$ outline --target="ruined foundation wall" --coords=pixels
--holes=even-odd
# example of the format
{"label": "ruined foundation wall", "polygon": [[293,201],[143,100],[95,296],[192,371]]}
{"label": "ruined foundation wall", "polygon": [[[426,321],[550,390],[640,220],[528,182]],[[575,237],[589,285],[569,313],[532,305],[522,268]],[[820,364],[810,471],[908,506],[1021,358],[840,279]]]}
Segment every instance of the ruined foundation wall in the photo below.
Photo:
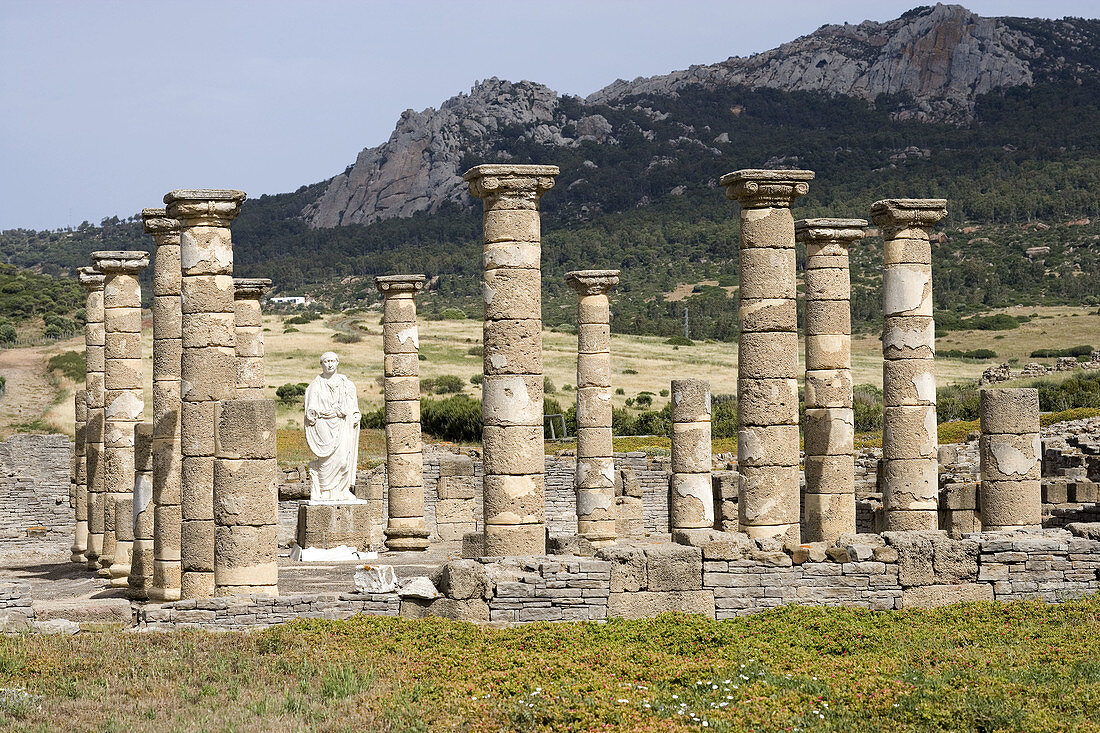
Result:
{"label": "ruined foundation wall", "polygon": [[40,551],[67,550],[71,544],[75,512],[69,501],[70,468],[74,447],[71,439],[64,435],[27,435],[14,435],[0,444],[0,538],[3,551],[21,551],[31,548]]}

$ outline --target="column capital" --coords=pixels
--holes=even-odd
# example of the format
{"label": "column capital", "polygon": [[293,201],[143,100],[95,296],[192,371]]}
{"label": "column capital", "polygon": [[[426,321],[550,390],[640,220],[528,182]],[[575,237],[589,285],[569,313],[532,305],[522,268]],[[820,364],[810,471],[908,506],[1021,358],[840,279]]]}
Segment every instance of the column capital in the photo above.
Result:
{"label": "column capital", "polygon": [[125,274],[137,274],[149,265],[149,253],[142,251],[94,251],[91,256],[95,264],[95,268],[106,275]]}
{"label": "column capital", "polygon": [[928,229],[947,215],[946,199],[887,199],[874,202],[871,208],[871,219],[873,223],[883,229],[884,236],[908,228]]}
{"label": "column capital", "polygon": [[796,220],[795,225],[795,235],[796,241],[816,244],[827,243],[841,244],[846,246],[863,238],[866,234],[867,221],[859,219],[820,218]]}
{"label": "column capital", "polygon": [[81,284],[89,291],[101,290],[104,288],[106,276],[101,272],[91,265],[78,268],[78,277]]}
{"label": "column capital", "polygon": [[598,295],[605,294],[615,287],[619,282],[620,270],[581,270],[567,272],[564,277],[568,285],[580,295]]}
{"label": "column capital", "polygon": [[234,290],[234,300],[258,300],[266,295],[270,290],[272,283],[271,279],[263,278],[233,278]]}
{"label": "column capital", "polygon": [[235,190],[201,189],[178,189],[164,195],[167,216],[179,220],[182,226],[228,226],[238,214],[246,195],[243,191]]}
{"label": "column capital", "polygon": [[727,199],[737,200],[743,208],[789,208],[795,198],[806,194],[810,188],[808,182],[816,177],[813,171],[805,170],[774,170],[747,169],[731,172],[721,177],[719,182],[725,189]]}
{"label": "column capital", "polygon": [[559,173],[559,167],[550,165],[529,165],[483,164],[469,169],[462,177],[468,183],[470,195],[484,200],[486,210],[507,209],[534,210],[538,208],[539,198],[554,186],[554,179]]}
{"label": "column capital", "polygon": [[[164,237],[174,235],[178,238],[180,228],[180,221],[167,217],[166,208],[143,208],[141,214],[143,221],[143,229],[145,234],[153,235],[156,244],[170,243]],[[172,243],[178,244],[178,240]]]}
{"label": "column capital", "polygon": [[375,285],[385,299],[395,295],[414,295],[424,289],[426,281],[426,276],[422,274],[396,275],[376,276]]}

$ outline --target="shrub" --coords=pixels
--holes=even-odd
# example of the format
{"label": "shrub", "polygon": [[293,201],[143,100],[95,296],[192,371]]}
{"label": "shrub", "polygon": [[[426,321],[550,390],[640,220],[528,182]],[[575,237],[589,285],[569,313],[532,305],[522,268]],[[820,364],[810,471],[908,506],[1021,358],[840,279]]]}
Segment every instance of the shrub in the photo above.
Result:
{"label": "shrub", "polygon": [[457,308],[445,308],[441,313],[442,320],[465,320],[467,316],[465,312]]}
{"label": "shrub", "polygon": [[647,408],[652,406],[653,400],[651,393],[643,392],[637,395],[635,402],[640,408]]}
{"label": "shrub", "polygon": [[287,383],[276,389],[276,397],[287,405],[298,401],[304,396],[308,383]]}
{"label": "shrub", "polygon": [[70,351],[51,357],[48,361],[48,369],[59,372],[74,382],[81,382],[85,379],[86,371],[86,360],[84,352]]}
{"label": "shrub", "polygon": [[1060,349],[1039,349],[1031,352],[1030,357],[1035,358],[1075,357],[1085,356],[1089,356],[1093,350],[1093,346],[1089,345],[1078,346]]}
{"label": "shrub", "polygon": [[484,348],[480,345],[475,346],[467,348],[467,354],[480,357],[484,355]]}
{"label": "shrub", "polygon": [[454,375],[442,375],[434,379],[434,392],[438,394],[450,394],[462,392],[464,385],[464,381],[461,377]]}
{"label": "shrub", "polygon": [[557,392],[557,388],[549,377],[544,377],[544,394],[553,394]]}
{"label": "shrub", "polygon": [[1100,408],[1100,372],[1088,372],[1076,375],[1060,383],[1054,383],[1042,380],[1034,382],[1031,386],[1039,389],[1040,409],[1044,412],[1055,412],[1079,408]]}
{"label": "shrub", "polygon": [[472,385],[478,385],[482,384],[483,380],[483,374],[478,373],[471,376],[469,380]]}
{"label": "shrub", "polygon": [[869,384],[854,385],[853,392],[853,400],[855,427],[856,432],[873,432],[882,429],[883,419],[883,394],[881,389]]}
{"label": "shrub", "polygon": [[372,411],[361,413],[361,418],[360,427],[366,429],[384,429],[385,425],[384,408],[379,408]]}
{"label": "shrub", "polygon": [[617,395],[625,395],[625,389],[620,387],[621,388],[616,388],[615,393]]}
{"label": "shrub", "polygon": [[661,397],[668,397],[670,393],[668,389],[661,389],[659,393]]}
{"label": "shrub", "polygon": [[691,339],[686,337],[677,335],[670,338],[665,341],[666,344],[677,346],[691,346],[695,344]]}
{"label": "shrub", "polygon": [[359,334],[338,332],[333,334],[332,339],[337,342],[346,344],[362,342],[362,338]]}
{"label": "shrub", "polygon": [[980,398],[978,386],[972,384],[943,386],[937,390],[937,418],[939,422],[960,421],[970,421],[978,419]]}
{"label": "shrub", "polygon": [[0,325],[0,343],[14,343],[17,338],[17,333],[15,327],[11,324],[5,323]]}
{"label": "shrub", "polygon": [[997,358],[996,352],[990,349],[960,350],[954,349],[938,352],[937,356],[945,358],[972,359],[992,359]]}
{"label": "shrub", "polygon": [[624,374],[630,375],[634,375],[638,374],[637,370],[630,368],[626,368],[622,370],[623,375]]}
{"label": "shrub", "polygon": [[285,327],[283,332],[284,334],[291,333],[295,333],[300,331],[300,330],[292,326],[288,327]]}
{"label": "shrub", "polygon": [[465,395],[459,394],[440,400],[423,400],[421,406],[421,426],[426,433],[443,440],[472,442],[480,440],[482,427],[481,401]]}

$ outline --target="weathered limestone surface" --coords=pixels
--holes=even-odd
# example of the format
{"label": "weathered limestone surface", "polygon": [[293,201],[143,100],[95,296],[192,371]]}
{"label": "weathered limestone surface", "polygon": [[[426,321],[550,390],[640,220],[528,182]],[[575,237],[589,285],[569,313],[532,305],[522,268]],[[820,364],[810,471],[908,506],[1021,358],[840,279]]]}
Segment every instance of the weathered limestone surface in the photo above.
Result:
{"label": "weathered limestone surface", "polygon": [[78,389],[74,395],[75,422],[73,463],[70,492],[70,504],[73,508],[75,521],[74,532],[74,540],[71,550],[71,561],[84,565],[87,561],[85,554],[88,546],[87,479],[86,450],[87,420],[88,411],[87,404],[87,389]]}
{"label": "weathered limestone surface", "polygon": [[179,221],[168,218],[164,208],[147,208],[142,211],[145,233],[152,235],[156,246],[153,267],[153,441],[152,449],[153,551],[152,577],[146,591],[149,598],[156,601],[178,600],[180,595],[181,473],[180,377],[182,352],[181,267]]}
{"label": "weathered limestone surface", "polygon": [[[149,264],[148,253],[141,251],[99,251],[92,254],[96,269],[105,275],[104,290],[105,357],[104,384],[104,540],[99,560],[101,576],[110,577],[112,586],[126,587],[130,563],[129,552],[132,541],[132,510],[118,515],[122,500],[132,499],[135,473],[134,428],[141,420],[144,408],[141,356],[141,300],[138,274]],[[131,540],[117,543],[118,532],[121,527]]]}
{"label": "weathered limestone surface", "polygon": [[277,537],[277,478],[275,405],[273,400],[236,399],[219,404],[216,417],[217,449],[213,479],[214,557],[214,596],[250,595],[254,593],[278,594]]}
{"label": "weathered limestone surface", "polygon": [[867,221],[854,219],[809,219],[795,222],[796,240],[805,243],[807,249],[806,272],[806,351],[805,394],[806,418],[804,427],[806,479],[801,532],[803,542],[833,541],[843,533],[854,533],[856,529],[854,482],[854,429],[853,390],[849,348],[826,351],[821,347],[831,340],[845,344],[851,337],[850,302],[849,247],[864,236]]}
{"label": "weathered limestone surface", "polygon": [[213,512],[216,412],[218,402],[234,399],[237,379],[232,244],[229,226],[238,213],[246,194],[233,190],[175,190],[164,196],[167,216],[180,222],[182,349],[180,377],[181,420],[181,518],[180,551],[181,564],[180,597],[184,599],[213,596],[215,588],[214,569],[215,526]]}
{"label": "weathered limestone surface", "polygon": [[87,491],[86,500],[88,520],[88,537],[85,555],[87,567],[94,570],[99,569],[99,556],[102,552],[104,521],[104,462],[103,458],[105,338],[104,328],[103,293],[105,276],[93,267],[82,267],[79,271],[79,278],[86,291],[86,312],[85,335],[86,361],[87,419],[85,438],[85,471],[87,478]]}
{"label": "weathered limestone surface", "polygon": [[578,295],[577,424],[577,465],[575,477],[578,534],[586,538],[597,548],[614,541],[617,535],[615,489],[615,467],[612,452],[610,341],[610,309],[607,293],[619,283],[619,270],[585,270],[566,272],[566,282]]}
{"label": "weathered limestone surface", "polygon": [[[472,195],[484,201],[484,235],[482,295],[485,307],[484,336],[483,423],[487,431],[526,433],[543,429],[543,377],[541,351],[541,240],[538,201],[552,187],[559,168],[552,165],[478,165],[463,174]],[[542,451],[531,450],[519,456],[503,454],[491,441],[484,444],[483,506],[485,522],[482,552],[487,555],[541,555],[545,550],[544,468]]]}
{"label": "weathered limestone surface", "polygon": [[264,359],[265,353],[262,318],[261,300],[271,288],[271,280],[263,278],[234,278],[235,350],[237,357],[237,375],[236,398],[241,399],[259,400],[264,398],[265,376]]}
{"label": "weathered limestone surface", "polygon": [[[720,178],[728,199],[739,201],[741,226],[738,317],[743,329],[738,349],[738,424],[739,518],[741,529],[754,538],[778,537],[796,543],[800,542],[800,497],[798,473],[798,444],[789,445],[791,431],[797,436],[798,414],[797,390],[798,346],[796,294],[795,230],[791,207],[794,198],[807,194],[814,172],[802,170],[738,170]],[[833,337],[827,342],[812,348],[825,354],[843,350]]]}
{"label": "weathered limestone surface", "polygon": [[128,580],[128,596],[140,600],[147,600],[153,581],[154,542],[153,467],[153,423],[143,423],[135,426],[135,468],[132,504],[132,542],[130,566]]}
{"label": "weathered limestone surface", "polygon": [[980,391],[980,426],[982,435],[979,442],[981,479],[979,504],[982,528],[987,531],[1008,531],[1040,527],[1042,519],[1042,494],[1040,480],[1042,449],[1040,434],[1038,390],[1033,388],[999,389],[987,388]]}
{"label": "weathered limestone surface", "polygon": [[[388,521],[385,533],[387,547],[392,550],[422,551],[427,549],[429,532],[425,521],[422,440],[419,418],[419,376],[400,376],[392,369],[392,360],[387,358],[384,362],[384,386],[386,433],[388,500]],[[385,356],[408,355],[418,359],[419,349],[418,329],[414,296],[424,287],[425,275],[393,275],[374,278],[376,285],[383,296],[383,345]],[[416,403],[415,409],[401,410],[388,408],[391,402],[401,403],[407,401]]]}
{"label": "weathered limestone surface", "polygon": [[884,477],[883,501],[887,530],[933,530],[937,528],[938,481],[936,399],[934,368],[935,332],[932,305],[932,271],[929,229],[947,214],[944,199],[886,199],[872,204],[872,222],[883,230],[884,246],[883,306],[884,314],[883,345],[884,420],[883,439]]}
{"label": "weathered limestone surface", "polygon": [[671,450],[670,501],[669,514],[671,531],[713,528],[715,523],[713,493],[711,483],[711,397],[709,381],[696,379],[671,380]]}

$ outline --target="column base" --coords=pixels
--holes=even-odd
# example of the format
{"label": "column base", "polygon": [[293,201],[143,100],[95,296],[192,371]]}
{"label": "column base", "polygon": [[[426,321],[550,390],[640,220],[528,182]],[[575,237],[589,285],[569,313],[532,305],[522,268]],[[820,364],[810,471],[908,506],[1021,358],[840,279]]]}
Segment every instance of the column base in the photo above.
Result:
{"label": "column base", "polygon": [[71,561],[78,564],[87,562],[85,554],[87,548],[88,534],[88,524],[86,520],[77,520],[74,532],[74,543],[71,549]]}
{"label": "column base", "polygon": [[133,541],[117,541],[112,564],[108,569],[110,575],[112,587],[125,588],[129,588],[130,563]]}
{"label": "column base", "polygon": [[384,531],[386,548],[391,551],[424,551],[429,547],[428,530],[415,530],[405,529],[393,530],[388,528]]}
{"label": "column base", "polygon": [[181,578],[180,599],[205,598],[214,597],[215,584],[213,571],[184,571]]}
{"label": "column base", "polygon": [[801,529],[799,524],[783,524],[781,525],[749,526],[742,526],[740,529],[752,539],[778,539],[784,542],[794,544],[801,544]]}
{"label": "column base", "polygon": [[546,554],[546,529],[544,523],[532,524],[500,525],[486,525],[484,529],[484,556],[488,557],[511,556],[540,556]]}
{"label": "column base", "polygon": [[84,554],[86,567],[90,570],[97,570],[99,567],[98,557],[102,550],[102,545],[103,537],[102,533],[93,533],[89,530],[87,547]]}
{"label": "column base", "polygon": [[938,529],[938,510],[915,510],[911,511],[901,510],[886,510],[885,515],[885,531],[925,531]]}
{"label": "column base", "polygon": [[181,570],[181,560],[158,560],[154,559],[152,584],[147,590],[149,600],[159,602],[166,602],[180,600]]}

